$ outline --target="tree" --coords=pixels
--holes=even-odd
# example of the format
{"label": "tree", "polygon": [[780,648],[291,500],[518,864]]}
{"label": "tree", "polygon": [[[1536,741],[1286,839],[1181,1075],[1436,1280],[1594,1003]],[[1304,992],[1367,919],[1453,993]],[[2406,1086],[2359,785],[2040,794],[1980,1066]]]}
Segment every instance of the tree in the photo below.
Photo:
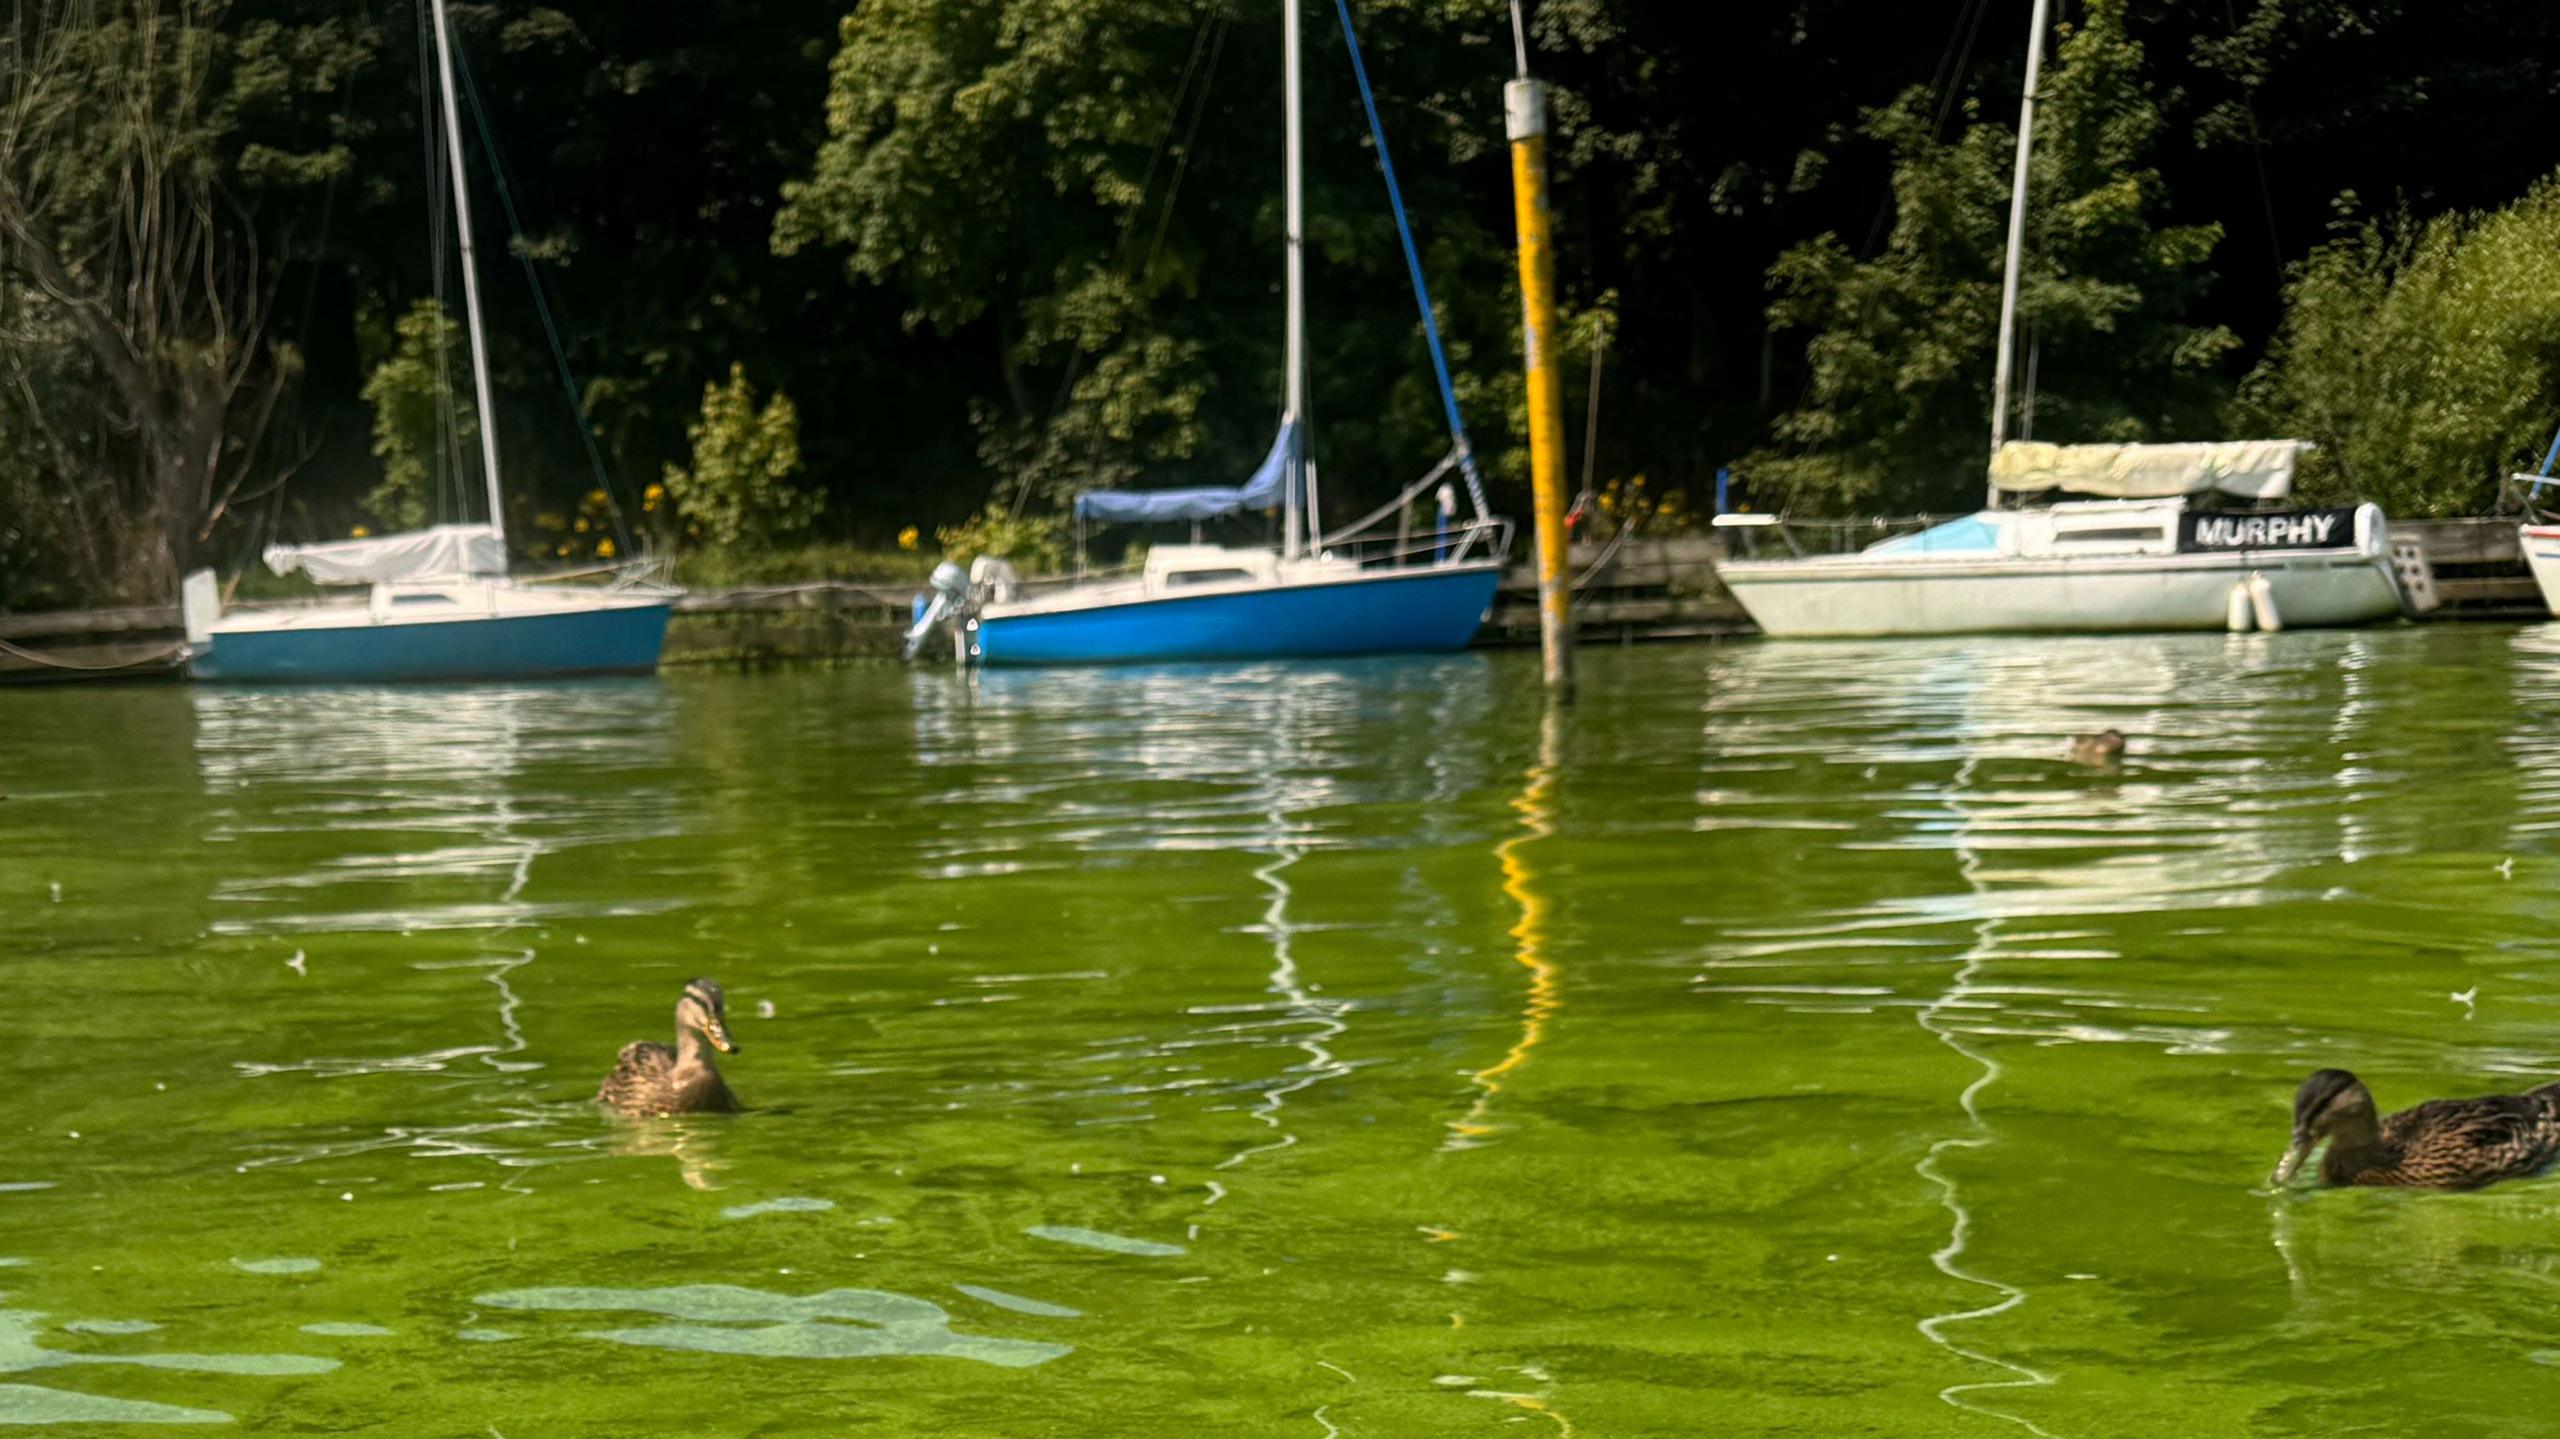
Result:
{"label": "tree", "polygon": [[728,383],[705,386],[700,417],[687,430],[692,449],[691,468],[667,467],[663,483],[693,536],[722,551],[761,550],[804,530],[824,506],[824,494],[795,486],[790,479],[801,469],[797,411],[788,397],[778,393],[760,409],[742,365],[732,365]]}
{"label": "tree", "polygon": [[2240,414],[2253,428],[2311,439],[2320,446],[2305,461],[2302,486],[2313,497],[2374,499],[2394,515],[2474,514],[2494,507],[2505,475],[2536,467],[2553,428],[2560,428],[2560,214],[2560,175],[2501,212],[2340,224],[2343,232],[2297,267],[2288,286],[2286,318],[2267,356],[2243,387]]}
{"label": "tree", "polygon": [[[785,255],[830,246],[858,287],[894,294],[910,331],[967,341],[986,357],[972,409],[983,466],[1044,496],[1168,469],[1202,481],[1241,474],[1269,443],[1278,392],[1280,208],[1276,36],[1263,8],[1213,0],[876,0],[843,21],[826,110],[827,136],[806,176],[787,187],[774,242]],[[1307,26],[1308,228],[1316,329],[1315,419],[1329,474],[1374,474],[1424,463],[1446,445],[1411,298],[1341,41],[1310,6]],[[1491,133],[1502,75],[1450,36],[1485,36],[1504,21],[1498,0],[1408,0],[1362,8],[1371,73],[1396,79],[1383,101],[1440,293],[1467,297],[1443,311],[1462,385],[1497,401],[1517,325],[1505,244],[1493,241],[1450,185],[1453,165],[1472,165],[1487,188],[1508,183]],[[1485,403],[1474,418],[1490,427],[1500,412]]]}
{"label": "tree", "polygon": [[[368,53],[359,34],[346,26],[289,27],[266,19],[229,27],[221,0],[44,0],[18,10],[0,48],[0,284],[27,323],[60,335],[102,383],[52,422],[56,433],[103,432],[114,439],[82,462],[122,468],[105,522],[129,536],[129,581],[165,594],[252,474],[278,403],[300,366],[295,351],[266,339],[278,264],[254,222],[259,194],[323,182],[343,171],[345,150],[327,143],[302,151],[236,140],[243,123],[292,108],[298,97],[337,85]],[[19,385],[19,402],[50,411],[40,388]]]}
{"label": "tree", "polygon": [[[1745,462],[1747,479],[1795,504],[1937,507],[1966,502],[1981,482],[2014,130],[1975,117],[1951,143],[1938,140],[1930,94],[1916,89],[1867,117],[1865,132],[1893,156],[1894,229],[1882,255],[1862,261],[1833,233],[1789,249],[1771,270],[1773,325],[1808,330],[1809,401],[1772,425],[1778,445]],[[2147,160],[2164,122],[2141,71],[2143,48],[2125,36],[2123,0],[2090,0],[2084,23],[2065,29],[2046,87],[2029,179],[2029,223],[2020,304],[2021,331],[2037,383],[2027,412],[2042,437],[2091,442],[2168,438],[2211,424],[2225,393],[2219,367],[2237,341],[2227,330],[2187,322],[2220,227],[2159,225],[2165,185]]]}
{"label": "tree", "polygon": [[[366,380],[361,395],[373,408],[372,453],[382,464],[382,479],[363,500],[372,521],[394,531],[423,528],[435,518],[437,499],[453,500],[449,478],[460,468],[452,464],[453,455],[477,452],[478,420],[457,398],[467,390],[460,328],[435,300],[421,300],[395,322],[392,349]],[[440,496],[435,481],[440,472],[449,480]]]}

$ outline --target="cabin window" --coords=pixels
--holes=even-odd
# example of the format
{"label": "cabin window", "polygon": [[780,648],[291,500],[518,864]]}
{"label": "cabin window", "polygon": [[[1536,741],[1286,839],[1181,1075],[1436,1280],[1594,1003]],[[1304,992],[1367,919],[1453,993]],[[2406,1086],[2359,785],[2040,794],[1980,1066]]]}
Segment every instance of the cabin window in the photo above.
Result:
{"label": "cabin window", "polygon": [[1248,570],[1230,567],[1226,568],[1195,570],[1169,573],[1165,578],[1166,588],[1181,588],[1208,584],[1249,581],[1254,577]]}
{"label": "cabin window", "polygon": [[442,594],[397,594],[391,597],[391,605],[398,606],[441,604],[452,604],[450,597]]}
{"label": "cabin window", "polygon": [[2057,531],[2055,536],[2056,542],[2071,543],[2156,543],[2164,540],[2164,531],[2154,527],[2127,527],[2123,528],[2098,528]]}

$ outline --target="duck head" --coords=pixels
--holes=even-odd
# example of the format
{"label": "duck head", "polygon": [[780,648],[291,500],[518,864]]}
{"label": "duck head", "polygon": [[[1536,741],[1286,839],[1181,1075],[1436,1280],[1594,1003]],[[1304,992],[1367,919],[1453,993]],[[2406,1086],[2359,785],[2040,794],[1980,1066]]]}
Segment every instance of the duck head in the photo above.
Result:
{"label": "duck head", "polygon": [[2269,1180],[2274,1187],[2287,1183],[2323,1140],[2341,1136],[2352,1141],[2370,1139],[2378,1132],[2373,1099],[2364,1085],[2350,1072],[2325,1068],[2312,1074],[2300,1087],[2295,1100],[2291,1144]]}
{"label": "duck head", "polygon": [[2097,733],[2077,735],[2070,741],[2068,753],[2070,758],[2076,762],[2087,764],[2109,764],[2121,759],[2126,747],[2126,739],[2120,731],[2110,728]]}
{"label": "duck head", "polygon": [[688,983],[676,1009],[676,1020],[680,1036],[686,1032],[697,1033],[714,1048],[723,1053],[734,1054],[740,1049],[726,1028],[725,997],[719,983],[706,978],[697,978]]}

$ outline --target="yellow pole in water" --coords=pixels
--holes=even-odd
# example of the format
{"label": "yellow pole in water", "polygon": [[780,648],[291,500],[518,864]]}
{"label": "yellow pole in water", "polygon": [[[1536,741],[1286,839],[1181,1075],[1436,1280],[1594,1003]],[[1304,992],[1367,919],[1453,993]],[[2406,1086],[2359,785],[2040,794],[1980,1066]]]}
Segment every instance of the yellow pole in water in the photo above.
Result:
{"label": "yellow pole in water", "polygon": [[1545,685],[1569,700],[1574,689],[1564,474],[1562,398],[1557,349],[1554,273],[1546,163],[1547,104],[1543,84],[1528,77],[1524,76],[1506,85],[1506,127],[1512,153],[1520,268],[1524,306],[1524,348]]}

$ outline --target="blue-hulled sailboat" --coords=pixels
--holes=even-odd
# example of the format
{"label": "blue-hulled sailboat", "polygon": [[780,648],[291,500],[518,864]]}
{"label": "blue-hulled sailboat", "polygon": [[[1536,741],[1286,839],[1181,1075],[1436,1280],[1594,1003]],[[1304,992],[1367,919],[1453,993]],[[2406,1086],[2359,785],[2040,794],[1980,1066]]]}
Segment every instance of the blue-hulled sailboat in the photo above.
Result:
{"label": "blue-hulled sailboat", "polygon": [[181,589],[189,676],[197,680],[247,682],[487,681],[654,671],[677,589],[659,582],[651,564],[625,564],[603,586],[531,582],[508,575],[500,469],[450,36],[444,0],[434,0],[433,13],[443,114],[458,233],[488,512],[487,522],[318,544],[268,546],[263,558],[280,575],[300,570],[322,586],[365,587],[361,595],[339,602],[227,608],[211,571],[191,573]]}
{"label": "blue-hulled sailboat", "polygon": [[[1242,486],[1080,494],[1075,501],[1076,524],[1194,522],[1278,508],[1283,514],[1279,546],[1156,545],[1135,569],[1056,582],[1020,581],[1003,561],[981,558],[967,575],[948,563],[936,571],[933,594],[908,638],[912,657],[937,630],[949,625],[962,661],[990,666],[1326,657],[1456,650],[1467,644],[1491,609],[1510,527],[1490,514],[1454,395],[1433,311],[1345,0],[1335,0],[1396,219],[1450,429],[1452,448],[1440,464],[1388,504],[1343,529],[1327,533],[1320,520],[1316,471],[1306,454],[1307,370],[1304,293],[1300,1],[1283,0],[1286,329],[1282,413],[1278,433],[1265,460]],[[1441,523],[1421,537],[1389,533],[1383,526],[1435,486],[1442,490]],[[1461,478],[1473,518],[1456,521],[1452,471]]]}

